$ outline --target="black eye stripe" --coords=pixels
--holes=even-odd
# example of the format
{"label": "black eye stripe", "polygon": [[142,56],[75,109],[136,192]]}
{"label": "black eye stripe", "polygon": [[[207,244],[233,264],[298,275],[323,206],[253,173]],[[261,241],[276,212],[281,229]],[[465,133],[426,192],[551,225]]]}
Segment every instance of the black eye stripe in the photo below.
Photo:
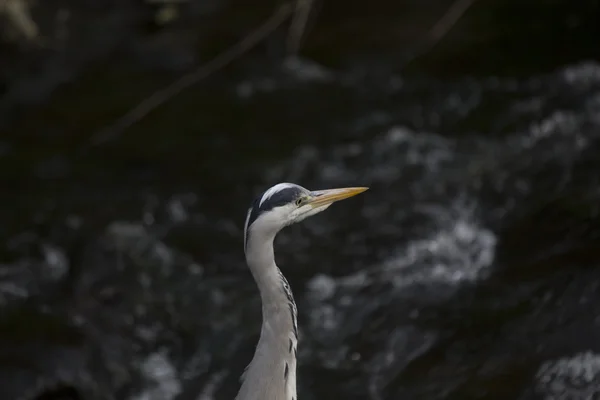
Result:
{"label": "black eye stripe", "polygon": [[294,202],[302,193],[302,188],[291,187],[290,188],[286,188],[274,194],[268,199],[264,201],[260,207],[260,211],[263,212],[268,211],[276,207],[282,206],[286,204]]}
{"label": "black eye stripe", "polygon": [[[245,227],[245,232],[251,226],[262,213],[272,210],[273,208],[282,206],[296,201],[298,197],[302,195],[305,191],[302,187],[287,187],[278,192],[273,194],[270,198],[267,199],[260,205],[263,194],[259,196],[253,201],[249,218],[246,226]],[[248,238],[246,235],[246,242]]]}

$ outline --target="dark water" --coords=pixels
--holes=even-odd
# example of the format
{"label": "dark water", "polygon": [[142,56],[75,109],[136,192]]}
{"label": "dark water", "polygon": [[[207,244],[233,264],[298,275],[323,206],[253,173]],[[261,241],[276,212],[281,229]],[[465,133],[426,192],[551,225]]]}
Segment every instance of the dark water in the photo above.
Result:
{"label": "dark water", "polygon": [[[276,240],[278,262],[294,290],[300,312],[299,399],[595,399],[600,390],[600,63],[584,60],[525,77],[405,75],[393,73],[377,62],[333,70],[303,60],[280,69],[247,67],[253,72],[236,72],[189,91],[114,140],[74,159],[72,149],[88,141],[87,127],[110,119],[92,106],[103,97],[103,83],[84,79],[76,86],[67,86],[28,120],[19,121],[0,142],[3,185],[0,232],[3,242],[0,269],[0,392],[2,399],[232,399],[238,388],[238,378],[253,353],[260,326],[260,298],[242,257],[242,227],[247,205],[260,190],[284,180],[315,189],[350,185],[370,186],[369,192],[282,232]],[[74,93],[88,93],[85,102]]]}

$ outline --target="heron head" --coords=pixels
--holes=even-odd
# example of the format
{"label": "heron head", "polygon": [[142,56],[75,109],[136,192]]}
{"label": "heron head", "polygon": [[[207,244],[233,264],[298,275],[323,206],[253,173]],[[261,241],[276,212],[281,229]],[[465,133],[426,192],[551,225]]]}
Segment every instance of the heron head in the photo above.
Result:
{"label": "heron head", "polygon": [[367,187],[354,187],[312,191],[292,183],[280,183],[268,189],[254,201],[248,211],[244,229],[244,240],[246,245],[251,231],[273,237],[284,227],[294,223],[299,222],[326,209],[334,202],[345,199],[366,191]]}

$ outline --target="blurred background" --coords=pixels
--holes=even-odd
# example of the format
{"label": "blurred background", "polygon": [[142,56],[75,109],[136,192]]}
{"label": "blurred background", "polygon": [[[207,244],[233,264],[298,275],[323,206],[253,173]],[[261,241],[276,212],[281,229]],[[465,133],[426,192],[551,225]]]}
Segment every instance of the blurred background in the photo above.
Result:
{"label": "blurred background", "polygon": [[439,400],[600,399],[600,19],[599,0],[316,0],[309,2],[218,0],[0,0],[0,398],[10,400],[208,400],[233,399],[239,387],[239,376],[251,358],[261,327],[260,297],[243,258],[243,221],[252,198],[279,181],[291,181],[311,189],[368,185],[371,191],[280,233],[276,242],[278,262],[289,280],[298,303],[300,332],[298,394],[300,399]]}

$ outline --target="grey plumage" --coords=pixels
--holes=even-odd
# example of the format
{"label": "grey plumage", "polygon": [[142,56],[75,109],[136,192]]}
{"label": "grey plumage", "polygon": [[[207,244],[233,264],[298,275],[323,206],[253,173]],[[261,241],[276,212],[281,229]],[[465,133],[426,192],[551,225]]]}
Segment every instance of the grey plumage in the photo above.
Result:
{"label": "grey plumage", "polygon": [[262,325],[259,342],[252,360],[241,377],[242,384],[235,400],[297,400],[296,379],[296,360],[298,340],[297,310],[292,291],[288,282],[275,262],[273,244],[276,234],[284,227],[327,209],[333,202],[353,196],[366,190],[368,188],[348,188],[319,191],[310,191],[300,186],[289,183],[280,183],[270,188],[254,201],[247,214],[244,230],[244,248],[247,263],[260,292],[262,303]]}

